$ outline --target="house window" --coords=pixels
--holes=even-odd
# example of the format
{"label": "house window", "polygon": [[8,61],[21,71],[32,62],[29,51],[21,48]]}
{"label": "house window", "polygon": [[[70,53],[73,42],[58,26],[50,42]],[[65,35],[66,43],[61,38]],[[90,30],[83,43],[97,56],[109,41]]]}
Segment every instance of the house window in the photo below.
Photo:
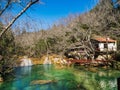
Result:
{"label": "house window", "polygon": [[95,44],[95,48],[99,48],[98,44]]}
{"label": "house window", "polygon": [[108,48],[108,44],[105,43],[104,46],[104,48]]}

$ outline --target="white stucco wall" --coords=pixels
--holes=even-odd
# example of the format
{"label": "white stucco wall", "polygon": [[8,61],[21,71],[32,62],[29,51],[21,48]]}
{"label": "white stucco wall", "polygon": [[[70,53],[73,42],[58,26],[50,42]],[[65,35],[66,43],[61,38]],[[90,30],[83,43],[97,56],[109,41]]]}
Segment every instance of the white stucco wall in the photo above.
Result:
{"label": "white stucco wall", "polygon": [[112,51],[116,51],[116,47],[115,43],[109,43],[108,46],[108,50],[110,51],[114,50]]}
{"label": "white stucco wall", "polygon": [[99,47],[100,51],[103,51],[104,49],[104,43],[99,43]]}
{"label": "white stucco wall", "polygon": [[[117,49],[117,44],[115,43],[108,43],[108,51],[116,51]],[[99,43],[99,47],[100,51],[103,51],[107,49],[104,47],[104,45],[106,43]]]}

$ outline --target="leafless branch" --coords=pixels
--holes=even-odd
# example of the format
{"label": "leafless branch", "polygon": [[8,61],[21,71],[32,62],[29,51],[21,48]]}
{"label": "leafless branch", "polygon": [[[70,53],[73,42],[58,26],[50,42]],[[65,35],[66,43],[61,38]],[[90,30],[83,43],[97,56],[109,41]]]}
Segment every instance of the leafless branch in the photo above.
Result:
{"label": "leafless branch", "polygon": [[11,3],[12,0],[8,0],[7,4],[5,6],[0,12],[0,17],[2,15],[4,11],[8,8]]}
{"label": "leafless branch", "polygon": [[0,34],[0,39],[2,36],[13,24],[25,11],[29,9],[28,8],[32,6],[34,4],[40,0],[31,1],[33,0],[31,0],[21,12],[14,18],[13,19],[6,27],[3,31],[2,29],[2,32]]}

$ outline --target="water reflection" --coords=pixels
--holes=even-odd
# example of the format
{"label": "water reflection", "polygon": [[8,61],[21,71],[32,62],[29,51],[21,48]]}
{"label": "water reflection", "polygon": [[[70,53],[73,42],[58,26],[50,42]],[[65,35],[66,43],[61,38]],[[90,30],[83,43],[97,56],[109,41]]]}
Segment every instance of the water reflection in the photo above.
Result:
{"label": "water reflection", "polygon": [[27,74],[31,74],[31,71],[32,67],[31,66],[25,67],[27,66],[23,67],[22,66],[21,71],[22,73],[20,74],[26,75]]}
{"label": "water reflection", "polygon": [[[25,67],[16,68],[15,73],[16,78],[15,79],[10,81],[11,82],[5,82],[0,85],[0,90],[117,90],[117,81],[116,79],[120,76],[120,72],[115,70],[107,70],[109,71],[100,70],[95,73],[96,72],[91,72],[83,70],[74,69],[74,68],[59,69],[59,70],[54,68],[52,65],[37,65],[39,66]],[[53,82],[45,84],[39,84],[31,85],[30,83],[35,80],[52,80]]]}
{"label": "water reflection", "polygon": [[19,76],[22,75],[20,76],[25,75],[30,75],[31,73],[32,67],[30,66],[23,66],[25,67],[20,67],[15,69],[15,71],[14,71],[16,76]]}
{"label": "water reflection", "polygon": [[45,72],[49,72],[50,71],[52,67],[51,66],[53,65],[49,64],[45,64],[44,63],[43,68],[45,71]]}

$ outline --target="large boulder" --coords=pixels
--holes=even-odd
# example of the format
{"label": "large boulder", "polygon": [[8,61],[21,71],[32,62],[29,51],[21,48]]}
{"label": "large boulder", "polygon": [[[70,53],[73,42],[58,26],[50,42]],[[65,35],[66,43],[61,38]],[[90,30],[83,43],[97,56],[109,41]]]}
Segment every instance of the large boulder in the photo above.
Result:
{"label": "large boulder", "polygon": [[100,55],[95,59],[98,60],[106,60],[106,58],[104,56]]}

